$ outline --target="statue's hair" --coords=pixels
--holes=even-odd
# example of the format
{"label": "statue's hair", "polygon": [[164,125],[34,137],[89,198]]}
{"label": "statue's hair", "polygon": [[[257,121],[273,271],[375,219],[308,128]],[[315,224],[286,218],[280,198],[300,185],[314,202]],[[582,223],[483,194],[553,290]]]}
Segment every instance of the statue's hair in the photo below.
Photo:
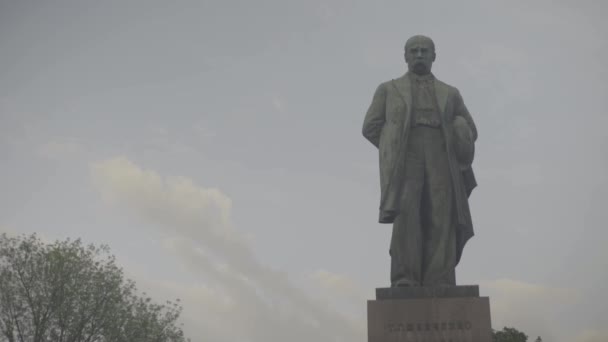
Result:
{"label": "statue's hair", "polygon": [[422,35],[416,35],[414,36],[413,36],[406,41],[404,48],[405,51],[407,51],[409,45],[416,41],[425,41],[429,43],[433,52],[435,51],[435,47],[434,43],[432,39],[426,36]]}

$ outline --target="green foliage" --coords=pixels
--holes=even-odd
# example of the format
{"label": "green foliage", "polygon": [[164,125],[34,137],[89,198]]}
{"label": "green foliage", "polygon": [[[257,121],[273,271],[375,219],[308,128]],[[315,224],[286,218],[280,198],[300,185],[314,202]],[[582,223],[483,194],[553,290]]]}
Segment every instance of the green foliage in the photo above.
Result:
{"label": "green foliage", "polygon": [[83,245],[80,240],[68,240],[45,244],[36,235],[13,237],[2,234],[0,238],[0,342],[172,342],[186,341],[182,331],[176,324],[181,312],[179,301],[174,302],[168,301],[163,305],[153,303],[151,299],[138,296],[134,282],[124,278],[122,269],[116,265],[114,256],[109,254],[108,246]]}
{"label": "green foliage", "polygon": [[528,336],[522,332],[519,331],[514,328],[504,327],[502,331],[493,331],[493,342],[527,342]]}

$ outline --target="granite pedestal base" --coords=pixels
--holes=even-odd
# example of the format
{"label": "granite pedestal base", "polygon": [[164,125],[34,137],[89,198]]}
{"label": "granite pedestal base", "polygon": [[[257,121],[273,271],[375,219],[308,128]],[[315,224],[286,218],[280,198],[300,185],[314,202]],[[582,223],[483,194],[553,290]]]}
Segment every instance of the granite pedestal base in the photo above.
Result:
{"label": "granite pedestal base", "polygon": [[454,286],[452,287],[414,287],[382,288],[376,289],[376,300],[369,300],[367,304],[368,324],[368,342],[492,342],[489,297],[479,297],[479,286]]}

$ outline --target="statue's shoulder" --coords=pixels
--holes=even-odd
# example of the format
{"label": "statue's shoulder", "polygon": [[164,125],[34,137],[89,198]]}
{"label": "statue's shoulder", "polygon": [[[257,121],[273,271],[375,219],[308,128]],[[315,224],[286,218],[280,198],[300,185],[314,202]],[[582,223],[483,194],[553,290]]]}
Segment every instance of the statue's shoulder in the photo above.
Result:
{"label": "statue's shoulder", "polygon": [[435,77],[435,81],[438,85],[447,89],[449,94],[458,94],[459,92],[459,91],[456,87],[449,84],[440,80]]}
{"label": "statue's shoulder", "polygon": [[443,87],[447,90],[448,96],[460,97],[460,91],[454,86],[450,84],[448,84],[442,81],[435,78],[435,82],[436,82],[438,86]]}
{"label": "statue's shoulder", "polygon": [[404,74],[404,75],[399,76],[389,80],[383,82],[377,87],[389,92],[393,92],[396,88],[408,88],[409,86],[409,80],[406,75],[408,74]]}
{"label": "statue's shoulder", "polygon": [[383,82],[379,84],[378,88],[388,89],[391,85],[391,84],[394,80],[392,79],[390,80],[388,80]]}
{"label": "statue's shoulder", "polygon": [[381,82],[377,87],[375,92],[375,96],[382,96],[384,97],[389,96],[393,93],[394,85],[391,83],[395,80],[386,80],[388,81]]}

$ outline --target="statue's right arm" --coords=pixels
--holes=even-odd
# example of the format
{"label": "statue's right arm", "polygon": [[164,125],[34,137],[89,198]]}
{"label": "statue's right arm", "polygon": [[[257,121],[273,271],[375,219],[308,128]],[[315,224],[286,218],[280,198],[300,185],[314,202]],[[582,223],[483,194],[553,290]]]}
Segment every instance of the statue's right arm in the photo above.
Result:
{"label": "statue's right arm", "polygon": [[364,137],[368,139],[371,143],[377,147],[379,147],[379,140],[385,121],[386,88],[382,83],[375,91],[372,102],[366,114],[363,124],[362,132]]}

